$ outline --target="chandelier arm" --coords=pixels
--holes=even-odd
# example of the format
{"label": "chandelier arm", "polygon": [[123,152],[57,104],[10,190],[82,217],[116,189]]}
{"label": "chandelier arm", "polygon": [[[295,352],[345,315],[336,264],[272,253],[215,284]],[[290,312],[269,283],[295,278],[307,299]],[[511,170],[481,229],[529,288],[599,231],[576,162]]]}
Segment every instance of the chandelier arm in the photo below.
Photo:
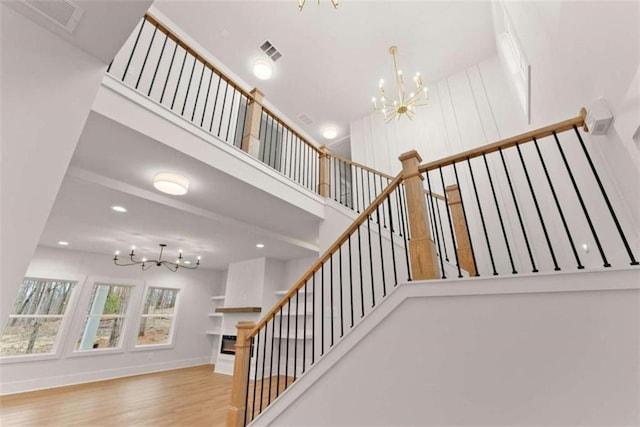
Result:
{"label": "chandelier arm", "polygon": [[302,11],[304,7],[306,0],[299,0],[298,5],[299,11]]}
{"label": "chandelier arm", "polygon": [[155,263],[152,261],[142,262],[142,270],[145,271],[152,267]]}
{"label": "chandelier arm", "polygon": [[141,262],[123,263],[118,263],[119,259],[114,259],[114,264],[118,266],[130,266],[137,265],[141,264]]}
{"label": "chandelier arm", "polygon": [[406,105],[408,105],[414,103],[419,99],[421,98],[422,94],[422,92],[421,91],[416,94],[415,94],[406,101]]}
{"label": "chandelier arm", "polygon": [[331,0],[332,4],[335,10],[336,8],[337,10],[338,4],[338,0]]}
{"label": "chandelier arm", "polygon": [[175,272],[178,270],[179,266],[178,264],[172,262],[166,261],[162,261],[162,265],[163,265],[170,270],[170,271]]}

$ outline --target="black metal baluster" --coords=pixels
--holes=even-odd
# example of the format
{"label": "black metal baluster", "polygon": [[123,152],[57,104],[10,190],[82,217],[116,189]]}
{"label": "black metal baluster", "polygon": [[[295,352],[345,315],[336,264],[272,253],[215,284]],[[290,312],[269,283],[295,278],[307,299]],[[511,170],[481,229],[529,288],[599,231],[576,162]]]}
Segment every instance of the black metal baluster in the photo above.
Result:
{"label": "black metal baluster", "polygon": [[399,202],[401,211],[400,214],[402,220],[403,234],[404,247],[405,253],[405,258],[408,276],[407,281],[411,281],[412,279],[410,266],[408,246],[409,233],[406,215],[404,200],[402,196],[404,189],[403,184],[399,184],[398,188]]}
{"label": "black metal baluster", "polygon": [[[384,266],[384,258],[382,240],[381,222],[380,219],[379,204],[376,207],[376,214],[378,226],[379,243],[381,262],[382,284],[383,289],[383,293],[382,298],[386,297],[386,278]],[[370,260],[373,262],[373,259]],[[383,211],[384,214],[384,208]]]}
{"label": "black metal baluster", "polygon": [[[288,386],[288,378],[289,358],[288,360],[289,354],[290,328],[290,318],[291,304],[291,300],[289,297],[287,304],[287,331],[286,335],[285,358],[285,391]],[[298,345],[295,341],[293,345]]]}
{"label": "black metal baluster", "polygon": [[351,325],[351,329],[354,325],[354,319],[353,296],[353,279],[352,262],[351,239],[351,233],[348,237],[348,241],[349,269],[349,276],[350,298],[350,311]]}
{"label": "black metal baluster", "polygon": [[[242,106],[244,100],[244,113],[242,121],[242,129],[240,135],[239,145],[238,148],[242,148],[242,141],[244,136],[244,132],[246,123],[246,118],[248,110],[248,100],[245,96],[241,94],[240,100],[240,104],[238,105]],[[237,124],[236,125],[236,132],[234,135],[234,146],[236,141],[238,140],[237,135],[237,131],[241,125]],[[238,119],[239,119],[240,113],[240,109],[239,107],[238,115]]]}
{"label": "black metal baluster", "polygon": [[[165,39],[164,41],[159,55],[157,64],[153,74],[149,89],[147,95],[148,96],[150,96],[153,88],[154,83],[156,78],[160,63],[162,59],[165,48],[167,43],[168,37],[169,36],[165,34]],[[108,69],[107,72],[109,71]]]}
{"label": "black metal baluster", "polygon": [[225,110],[226,101],[229,84],[229,82],[225,80],[226,85],[224,93],[220,119],[218,133],[217,131],[217,136],[220,137],[221,128],[224,116]]}
{"label": "black metal baluster", "polygon": [[[237,91],[234,87],[231,101],[231,106],[227,128],[225,139],[227,142],[231,142],[233,146],[233,141],[229,141],[229,132],[231,124],[232,115],[235,98]],[[237,123],[236,126],[237,128]]]}
{"label": "black metal baluster", "polygon": [[141,33],[146,22],[146,19],[143,19],[138,33],[135,41],[129,58],[122,77],[120,81],[124,81],[130,65],[136,49]]}
{"label": "black metal baluster", "polygon": [[[630,265],[637,265],[639,264],[634,256],[613,208],[611,204],[598,174],[594,166],[590,156],[582,139],[577,127],[573,126],[575,132],[578,138],[584,153],[604,199],[624,246],[630,259]],[[604,257],[604,253],[600,247],[599,248],[602,256]],[[605,267],[609,266],[607,262],[605,260]]]}
{"label": "black metal baluster", "polygon": [[296,182],[300,183],[301,182],[300,177],[302,165],[301,162],[301,157],[302,145],[301,147],[302,142],[301,138],[298,137],[298,144],[296,161],[297,167],[297,177]]}
{"label": "black metal baluster", "polygon": [[426,195],[426,205],[428,216],[428,221],[431,232],[432,239],[435,244],[435,237],[436,235],[434,227],[435,223],[435,218],[432,217],[432,211],[433,213],[432,205],[438,201],[436,199],[434,202],[434,198],[430,195]]}
{"label": "black metal baluster", "polygon": [[526,166],[526,164],[522,155],[519,144],[515,144],[523,169],[532,197],[537,213],[539,219],[541,224],[554,266],[554,271],[560,271],[551,243],[540,209],[529,175]]}
{"label": "black metal baluster", "polygon": [[509,259],[512,269],[512,274],[518,274],[514,264],[513,259],[504,224],[498,202],[494,187],[493,182],[486,158],[485,154],[483,152],[482,157],[484,162],[488,177],[489,182],[497,212],[500,225],[508,255]]}
{"label": "black metal baluster", "polygon": [[[386,217],[384,209],[382,209],[382,213],[383,225],[384,228],[387,228],[387,224]],[[382,192],[385,187],[383,185],[382,177],[383,176],[379,175],[380,185],[380,192]],[[376,196],[377,198],[377,193]]]}
{"label": "black metal baluster", "polygon": [[114,59],[112,59],[107,68],[106,73],[108,73],[109,75],[110,71],[110,70],[113,64]]}
{"label": "black metal baluster", "polygon": [[203,66],[198,86],[198,88],[196,96],[192,113],[191,121],[193,122],[194,121],[195,113],[197,108],[197,104],[198,102],[201,89],[202,83],[203,78],[206,67],[204,63],[203,62]]}
{"label": "black metal baluster", "polygon": [[270,359],[270,370],[269,381],[268,398],[267,407],[271,402],[271,397],[273,373],[273,358],[275,339],[275,314],[274,314],[271,319],[272,325],[272,341]]}
{"label": "black metal baluster", "polygon": [[[397,272],[396,262],[395,255],[395,247],[392,232],[389,237],[390,241],[392,256],[392,262],[394,277],[394,287],[398,285]],[[393,216],[391,208],[391,197],[389,194],[386,199],[387,203],[389,212],[389,221],[390,227],[393,231]]]}
{"label": "black metal baluster", "polygon": [[171,73],[172,69],[172,66],[174,61],[178,46],[176,42],[174,49],[170,62],[167,75],[163,88],[160,99],[160,104],[163,104],[162,103],[166,89]]}
{"label": "black metal baluster", "polygon": [[259,135],[258,139],[260,140],[260,147],[258,157],[261,162],[265,163],[264,156],[265,158],[266,144],[266,131],[268,119],[267,115],[263,113],[260,118]]}
{"label": "black metal baluster", "polygon": [[279,325],[278,348],[277,368],[276,389],[276,399],[279,395],[280,387],[279,388],[280,378],[281,355],[283,336],[282,332],[283,320],[283,308],[284,307],[280,306],[279,313],[280,314],[279,321]]}
{"label": "black metal baluster", "polygon": [[324,331],[324,279],[324,264],[325,266],[324,262],[321,267],[321,353],[321,357],[324,353],[324,340],[325,336]]}
{"label": "black metal baluster", "polygon": [[[307,320],[307,298],[308,300],[307,280],[305,280],[304,287],[304,306],[303,329],[303,339],[304,337],[302,352],[303,350],[302,363],[302,373],[304,373],[306,369],[306,350]],[[313,345],[313,341],[314,331],[312,331],[312,347]],[[312,319],[315,313],[315,307],[313,308]],[[315,272],[314,275],[315,277]]]}
{"label": "black metal baluster", "polygon": [[[249,394],[250,374],[251,368],[250,357],[249,359],[249,363],[247,367],[247,378],[245,392],[245,405],[244,418],[243,422],[246,427],[247,422],[248,410],[249,404],[248,406]],[[253,337],[252,337],[248,339],[250,339],[249,351],[251,355],[253,351]]]}
{"label": "black metal baluster", "polygon": [[358,188],[357,167],[353,165],[352,164],[351,169],[352,172],[351,177],[355,176],[355,191],[356,209],[356,213],[360,213],[359,197],[358,195],[359,193]]}
{"label": "black metal baluster", "polygon": [[454,251],[458,273],[458,278],[462,278],[461,270],[457,252],[455,245],[455,240],[454,231],[452,223],[450,211],[447,206],[449,206],[447,193],[442,171],[441,167],[438,168],[441,180],[444,195],[447,215],[450,231],[452,242],[454,249]]}
{"label": "black metal baluster", "polygon": [[172,110],[173,110],[178,92],[182,74],[183,74],[184,68],[188,54],[188,53],[185,49],[185,54],[183,60],[178,78],[176,85],[176,87],[170,108]]}
{"label": "black metal baluster", "polygon": [[343,291],[342,268],[342,245],[340,245],[338,255],[339,253],[339,277],[340,299],[340,318],[341,322],[340,329],[340,337],[344,336],[344,331],[343,308]]}
{"label": "black metal baluster", "polygon": [[551,192],[553,198],[558,211],[571,248],[577,263],[577,269],[584,269],[584,266],[582,264],[577,251],[567,223],[565,218],[556,193],[550,177],[536,138],[533,138],[533,142],[540,161]]}
{"label": "black metal baluster", "polygon": [[[439,258],[442,276],[441,279],[447,279],[446,275],[443,262],[442,255],[442,250],[440,246],[440,240],[437,228],[436,229],[436,236],[435,240],[437,244],[438,254],[438,258]],[[430,182],[429,171],[426,171],[425,174],[429,192],[429,194],[433,194]],[[443,245],[446,243],[443,236]],[[444,234],[444,230],[442,230],[443,235]],[[435,215],[435,211],[433,214]],[[433,203],[432,208],[433,210]]]}
{"label": "black metal baluster", "polygon": [[375,307],[375,293],[374,282],[373,262],[371,242],[371,232],[370,228],[371,220],[370,214],[367,218],[368,245],[369,251],[369,261],[371,278],[372,300],[372,307]]}
{"label": "black metal baluster", "polygon": [[222,81],[222,76],[218,75],[219,80],[218,81],[216,90],[216,94],[214,100],[214,106],[212,112],[211,120],[210,123],[209,132],[212,132],[212,130],[217,104],[220,86]]}
{"label": "black metal baluster", "polygon": [[333,275],[333,252],[330,256],[330,311],[331,323],[330,321],[331,329],[331,334],[330,347],[334,346],[334,308]]}
{"label": "black metal baluster", "polygon": [[[438,204],[437,199],[437,197],[434,201],[434,209],[437,214],[438,219],[438,223],[440,227],[440,236],[442,239],[442,243],[444,251],[444,253],[445,259],[448,263],[449,261],[448,253],[444,236],[444,230],[441,217],[440,205]],[[434,224],[434,225],[437,229],[438,224]],[[448,206],[445,206],[445,209],[448,209]]]}
{"label": "black metal baluster", "polygon": [[519,222],[522,231],[529,257],[532,267],[532,272],[534,273],[538,272],[533,256],[523,221],[519,207],[517,201],[515,193],[510,177],[503,153],[501,148],[498,149],[500,155],[504,170],[514,204]]}
{"label": "black metal baluster", "polygon": [[[264,381],[266,364],[266,355],[267,339],[268,333],[267,329],[267,325],[265,324],[263,329],[265,334],[263,353],[263,362],[261,376],[261,382],[260,405],[260,409],[259,413],[261,413],[263,408],[264,385]],[[273,342],[272,344],[272,349],[273,347]]]}
{"label": "black metal baluster", "polygon": [[186,105],[188,98],[189,93],[193,75],[197,61],[197,59],[194,55],[194,60],[187,87],[187,89],[184,100],[183,107],[181,111],[181,116],[184,115],[184,110],[185,112]]}
{"label": "black metal baluster", "polygon": [[[297,369],[297,358],[298,336],[298,320],[300,316],[299,307],[299,298],[300,288],[296,292],[296,297],[295,320],[295,325],[294,327],[295,331],[294,360],[293,381],[297,380],[296,379]],[[302,343],[305,346],[305,335],[303,332]]]}
{"label": "black metal baluster", "polygon": [[135,89],[138,89],[139,84],[147,62],[149,54],[153,44],[158,28],[159,27],[155,26],[150,43],[144,58],[142,66],[140,71],[139,76],[136,82]]}
{"label": "black metal baluster", "polygon": [[[368,206],[371,204],[371,188],[370,177],[370,173],[371,172],[367,171],[367,187],[368,199],[368,203],[365,205]],[[374,182],[374,194],[375,192],[375,180]],[[365,206],[364,203],[363,206]],[[365,209],[364,207],[363,210]]]}
{"label": "black metal baluster", "polygon": [[315,307],[316,279],[315,281],[316,274],[315,270],[313,273],[312,286],[313,284],[312,303],[312,307],[313,311],[312,318],[312,346],[311,365],[313,365],[315,360],[315,314],[317,311]]}
{"label": "black metal baluster", "polygon": [[364,317],[364,290],[363,279],[362,256],[361,241],[360,224],[357,229],[358,235],[358,244],[359,266],[360,285],[361,307],[361,318]]}
{"label": "black metal baluster", "polygon": [[452,163],[453,168],[459,195],[460,199],[460,202],[463,214],[463,217],[467,234],[469,241],[472,258],[475,270],[475,276],[478,277],[480,276],[473,246],[473,243],[471,237],[465,209],[461,186],[460,185],[456,165],[455,163]]}
{"label": "black metal baluster", "polygon": [[362,190],[362,210],[364,211],[368,205],[366,204],[365,203],[365,199],[364,180],[364,172],[363,168],[359,168],[361,177],[361,181],[360,179]]}
{"label": "black metal baluster", "polygon": [[208,102],[210,91],[212,81],[214,72],[211,68],[211,73],[207,89],[207,92],[205,98],[205,102],[203,108],[201,120],[200,127],[203,127],[204,118],[206,114],[206,109]]}
{"label": "black metal baluster", "polygon": [[483,230],[485,237],[491,264],[494,276],[499,274],[496,269],[493,255],[488,234],[480,200],[477,189],[475,179],[469,157],[466,158],[467,162],[474,192],[476,201],[478,205],[479,213]]}
{"label": "black metal baluster", "polygon": [[[255,356],[254,382],[253,393],[251,416],[251,421],[253,421],[255,414],[256,395],[257,385],[257,379],[259,360],[259,354],[260,346],[259,348],[260,340],[260,330],[257,334],[257,342]],[[265,342],[266,340],[266,329],[265,331]],[[266,348],[266,342],[265,345]],[[245,423],[246,425],[246,420]]]}

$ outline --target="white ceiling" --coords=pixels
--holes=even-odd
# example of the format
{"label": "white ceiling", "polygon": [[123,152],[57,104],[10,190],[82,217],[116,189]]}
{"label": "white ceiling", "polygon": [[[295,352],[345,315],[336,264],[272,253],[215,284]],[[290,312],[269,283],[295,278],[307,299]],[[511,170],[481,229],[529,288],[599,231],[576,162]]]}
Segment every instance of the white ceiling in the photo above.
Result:
{"label": "white ceiling", "polygon": [[[180,247],[187,257],[202,255],[204,268],[225,269],[230,263],[262,256],[285,260],[317,255],[317,246],[319,218],[230,176],[220,172],[201,162],[93,112],[87,121],[68,171],[40,240],[41,245],[58,247],[57,242],[61,240],[70,242],[69,249],[112,255],[116,249],[124,253],[134,244],[139,254],[149,257],[158,255],[158,243],[168,244],[168,253],[175,254]],[[184,196],[167,196],[155,190],[152,185],[154,173],[167,170],[184,172],[191,181],[190,192]],[[117,213],[110,208],[119,204],[129,210],[125,213]],[[256,248],[257,243],[264,243],[265,249]]]}
{"label": "white ceiling", "polygon": [[[342,1],[335,11],[328,0],[308,1],[303,11],[299,13],[296,0],[266,1],[190,1],[156,0],[154,6],[246,82],[262,90],[270,102],[320,143],[326,142],[321,135],[322,127],[332,123],[339,128],[338,139],[348,135],[350,122],[371,112],[371,97],[376,95],[379,78],[391,83],[393,77],[392,59],[388,52],[389,46],[397,44],[399,67],[412,77],[418,70],[426,83],[432,83],[496,53],[490,1]],[[251,66],[257,58],[268,58],[258,47],[267,39],[284,55],[274,65],[274,75],[270,81],[260,81],[252,75]],[[307,127],[295,118],[304,111],[316,122]]]}

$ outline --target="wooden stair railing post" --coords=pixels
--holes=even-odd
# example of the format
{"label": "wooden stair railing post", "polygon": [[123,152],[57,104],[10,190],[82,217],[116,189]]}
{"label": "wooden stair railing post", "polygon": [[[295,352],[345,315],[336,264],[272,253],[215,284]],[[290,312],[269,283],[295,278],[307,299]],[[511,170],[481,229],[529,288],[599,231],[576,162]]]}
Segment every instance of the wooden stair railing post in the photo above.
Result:
{"label": "wooden stair railing post", "polygon": [[227,415],[226,423],[226,427],[244,427],[246,409],[247,393],[247,382],[249,378],[249,368],[251,356],[251,340],[247,339],[248,335],[255,326],[255,323],[250,321],[241,321],[236,325],[237,331],[237,336],[235,348],[235,356],[232,387],[231,394],[231,400]]}
{"label": "wooden stair railing post", "polygon": [[262,113],[262,103],[264,95],[261,91],[255,88],[250,91],[251,98],[249,99],[248,110],[246,116],[246,121],[241,146],[242,150],[254,157],[258,158],[260,151],[260,140],[259,136],[260,130],[260,124]]}
{"label": "wooden stair railing post", "polygon": [[417,151],[413,150],[402,155],[398,158],[402,163],[409,226],[411,239],[409,243],[409,253],[412,276],[413,280],[435,279],[440,278],[435,246],[431,238],[428,221],[426,202],[424,194],[423,177],[417,168],[422,160]]}
{"label": "wooden stair railing post", "polygon": [[319,185],[318,192],[321,197],[329,198],[330,194],[329,173],[329,162],[327,150],[325,146],[321,146],[319,155]]}
{"label": "wooden stair railing post", "polygon": [[467,225],[464,216],[461,200],[460,191],[458,185],[453,185],[447,186],[445,190],[447,194],[448,206],[451,212],[452,219],[456,242],[456,249],[460,268],[467,271],[470,276],[475,276],[476,272],[470,240]]}

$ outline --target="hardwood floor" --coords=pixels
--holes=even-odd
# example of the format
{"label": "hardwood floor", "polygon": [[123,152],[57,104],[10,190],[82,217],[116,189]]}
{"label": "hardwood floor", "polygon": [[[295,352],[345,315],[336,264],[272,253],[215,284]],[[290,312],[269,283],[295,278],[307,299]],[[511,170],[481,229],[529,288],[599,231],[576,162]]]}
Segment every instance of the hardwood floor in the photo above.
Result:
{"label": "hardwood floor", "polygon": [[0,397],[0,426],[175,426],[224,426],[230,397],[232,377],[214,373],[211,364],[196,367],[85,384]]}

